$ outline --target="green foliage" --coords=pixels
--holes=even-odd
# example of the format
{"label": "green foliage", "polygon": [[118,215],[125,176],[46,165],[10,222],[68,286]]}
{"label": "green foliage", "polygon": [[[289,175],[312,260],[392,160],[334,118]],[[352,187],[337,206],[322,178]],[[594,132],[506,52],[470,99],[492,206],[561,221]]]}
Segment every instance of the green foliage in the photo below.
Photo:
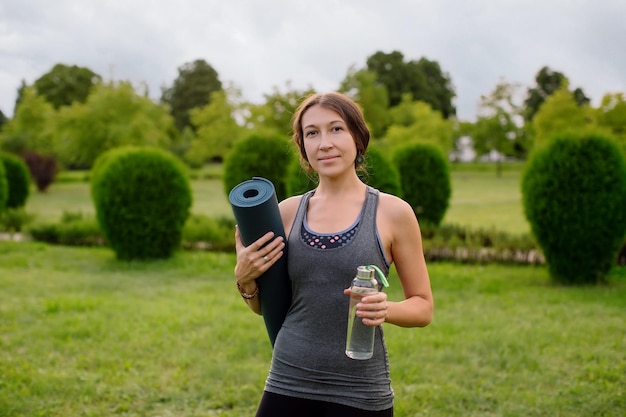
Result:
{"label": "green foliage", "polygon": [[382,151],[376,147],[370,146],[366,152],[365,161],[365,167],[364,172],[359,173],[360,177],[369,185],[383,192],[399,196],[401,195],[400,178],[395,166],[390,162]]}
{"label": "green foliage", "polygon": [[384,135],[390,123],[390,116],[388,111],[389,105],[389,97],[386,86],[376,82],[377,75],[374,72],[365,70],[357,70],[351,66],[347,75],[342,82],[339,90],[353,99],[361,108],[369,129],[373,138],[382,138]]}
{"label": "green foliage", "polygon": [[577,103],[573,94],[569,91],[567,80],[564,80],[560,88],[547,98],[535,115],[532,121],[533,139],[533,149],[538,148],[547,144],[551,138],[564,132],[571,132],[575,134],[591,126],[592,116],[592,111],[588,106],[582,107]]}
{"label": "green foliage", "polygon": [[70,105],[75,102],[85,102],[90,93],[91,89],[97,84],[101,82],[102,77],[89,69],[84,67],[72,66],[61,64],[57,64],[48,72],[35,81],[34,86],[39,94],[45,97],[48,102],[52,104],[55,109],[65,106]]}
{"label": "green foliage", "polygon": [[112,150],[110,155],[104,154],[106,159],[94,172],[91,181],[92,197],[94,201],[99,224],[107,240],[120,260],[169,258],[180,245],[182,230],[189,213],[192,201],[192,194],[188,178],[183,165],[172,155],[156,148],[125,147]]}
{"label": "green foliage", "polygon": [[287,169],[286,185],[287,195],[288,196],[300,195],[318,186],[318,175],[314,172],[308,173],[301,167],[299,159],[297,157],[293,157]]}
{"label": "green foliage", "polygon": [[96,87],[85,103],[75,103],[71,106],[64,107],[59,110],[54,134],[55,150],[61,162],[70,166],[85,168],[90,168],[99,155],[112,148],[131,145],[140,146],[153,146],[163,148],[169,148],[175,129],[166,108],[155,103],[147,97],[138,95],[130,83],[122,82],[117,85],[111,84],[101,84]]}
{"label": "green foliage", "polygon": [[168,104],[178,130],[182,132],[185,127],[191,126],[190,117],[190,111],[195,108],[199,108],[209,104],[211,93],[218,91],[222,89],[222,84],[215,69],[203,59],[198,59],[194,61],[186,63],[178,68],[178,76],[174,81],[174,85],[163,90],[161,100],[164,103]]}
{"label": "green foliage", "polygon": [[383,141],[384,145],[393,153],[398,147],[415,142],[432,144],[437,147],[446,155],[453,149],[453,127],[451,122],[443,118],[440,112],[433,110],[430,105],[425,102],[412,100],[408,94],[403,96],[402,102],[398,105],[390,110],[392,124],[388,129]]}
{"label": "green foliage", "polygon": [[614,94],[607,94],[603,97],[600,105],[596,111],[596,115],[597,123],[600,128],[608,129],[613,136],[618,140],[625,154],[626,154],[626,97],[624,93],[616,93]]}
{"label": "green foliage", "polygon": [[520,157],[525,155],[528,146],[525,142],[526,137],[524,134],[523,127],[518,124],[522,115],[522,105],[516,102],[517,91],[520,85],[506,82],[502,80],[496,86],[491,94],[487,96],[481,96],[478,118],[469,133],[471,137],[473,146],[477,156],[485,155],[494,150],[506,156],[515,157]]}
{"label": "green foliage", "polygon": [[185,224],[182,235],[183,247],[190,249],[195,249],[230,252],[235,250],[235,242],[234,237],[235,223],[234,219],[225,217],[210,217],[205,215],[193,214],[188,219]]}
{"label": "green foliage", "polygon": [[32,222],[36,215],[26,212],[22,206],[18,208],[7,208],[4,212],[0,213],[0,230],[6,231],[10,233],[18,233],[22,231],[26,226]]}
{"label": "green foliage", "polygon": [[399,173],[403,198],[411,205],[420,222],[429,223],[436,225],[440,224],[447,210],[451,194],[451,180],[447,161],[439,149],[429,144],[416,143],[399,148],[394,154],[393,160]]}
{"label": "green foliage", "polygon": [[37,94],[33,87],[24,87],[20,101],[16,108],[14,116],[3,128],[0,134],[0,140],[2,149],[9,152],[22,155],[30,151],[34,151],[46,155],[52,155],[53,151],[52,129],[55,112],[51,104],[47,102],[43,96]]}
{"label": "green foliage", "polygon": [[446,120],[456,114],[456,110],[453,104],[455,93],[449,74],[443,72],[436,61],[431,61],[423,57],[416,61],[405,62],[403,54],[397,50],[389,53],[379,51],[367,58],[367,69],[377,75],[377,81],[386,87],[388,93],[390,107],[394,107],[400,103],[404,94],[409,93],[412,100],[426,102],[435,110],[440,112]]}
{"label": "green foliage", "polygon": [[19,208],[24,206],[29,195],[30,189],[30,178],[29,169],[26,163],[20,158],[14,155],[8,153],[0,152],[0,161],[4,165],[6,177],[8,182],[8,199],[5,205],[9,208]]}
{"label": "green foliage", "polygon": [[7,178],[6,171],[4,165],[0,163],[0,214],[2,214],[6,209],[9,196],[9,184]]}
{"label": "green foliage", "polygon": [[596,134],[564,134],[551,140],[549,145],[533,154],[527,164],[522,180],[523,205],[525,214],[531,225],[532,231],[544,253],[552,279],[559,283],[574,284],[601,283],[615,262],[616,254],[623,241],[626,231],[626,162],[620,150],[606,137]]}
{"label": "green foliage", "polygon": [[27,233],[36,241],[52,244],[71,246],[102,246],[106,244],[103,234],[96,219],[92,217],[85,216],[81,213],[76,213],[64,212],[61,221],[57,223],[44,222],[42,223],[34,223],[26,228]]}
{"label": "green foliage", "polygon": [[253,104],[247,104],[244,109],[245,116],[245,127],[250,130],[260,134],[275,135],[291,135],[292,117],[297,107],[304,98],[315,92],[311,87],[305,90],[294,90],[288,81],[285,92],[280,91],[278,87],[273,87],[273,93],[264,95],[265,102],[257,105]]}
{"label": "green foliage", "polygon": [[234,107],[229,98],[225,90],[221,90],[211,93],[210,103],[202,107],[190,110],[191,122],[196,130],[196,134],[192,141],[189,149],[185,154],[185,160],[189,162],[192,166],[201,166],[205,163],[211,160],[223,160],[228,152],[236,141],[242,136],[243,130],[237,123],[233,117]]}
{"label": "green foliage", "polygon": [[287,194],[286,178],[290,162],[294,157],[288,142],[284,136],[278,135],[267,135],[253,134],[236,143],[225,159],[223,177],[225,193],[228,195],[235,186],[244,181],[249,180],[253,177],[263,177],[273,183],[278,201],[285,199]]}
{"label": "green foliage", "polygon": [[[562,87],[563,83],[567,82],[567,78],[563,73],[553,70],[544,65],[538,72],[535,77],[536,86],[527,89],[527,97],[524,103],[524,117],[527,122],[532,120],[548,97],[549,97]],[[589,104],[590,100],[585,95],[582,89],[576,88],[573,93],[576,102],[580,107]]]}

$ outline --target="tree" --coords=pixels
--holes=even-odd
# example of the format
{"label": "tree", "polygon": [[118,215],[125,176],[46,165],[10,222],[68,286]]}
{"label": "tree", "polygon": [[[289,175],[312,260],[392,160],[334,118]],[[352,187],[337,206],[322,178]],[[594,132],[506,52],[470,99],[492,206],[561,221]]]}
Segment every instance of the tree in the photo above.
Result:
{"label": "tree", "polygon": [[566,132],[579,132],[591,126],[593,121],[591,109],[588,106],[580,107],[576,100],[574,95],[568,89],[568,81],[564,80],[561,87],[550,96],[541,107],[533,119],[532,123],[533,135],[533,148],[537,148],[543,146],[548,143],[553,136]]}
{"label": "tree", "polygon": [[[524,117],[526,121],[531,121],[541,106],[546,100],[551,95],[561,87],[563,81],[567,79],[563,73],[553,70],[544,65],[535,76],[536,86],[528,89],[527,97],[524,103],[525,107]],[[574,90],[575,99],[579,106],[583,106],[589,104],[590,100],[584,93],[582,89],[578,88]]]}
{"label": "tree", "polygon": [[57,109],[63,106],[71,105],[74,101],[81,103],[85,102],[93,87],[102,81],[102,77],[86,67],[70,66],[62,64],[56,64],[50,71],[42,76],[34,82],[34,86],[37,92],[42,96]]}
{"label": "tree", "polygon": [[5,124],[0,135],[0,142],[4,150],[20,155],[24,155],[28,152],[35,151],[45,155],[52,155],[53,151],[51,129],[55,112],[51,104],[42,96],[37,94],[33,87],[25,87],[22,91],[22,95],[18,106],[16,107],[14,117]]}
{"label": "tree", "polygon": [[[225,90],[221,90],[212,93],[210,103],[200,108],[192,109],[190,113],[191,121],[197,132],[195,138],[191,141],[191,145],[185,156],[185,160],[189,161],[192,166],[200,166],[210,159],[223,160],[233,145],[243,134],[243,128],[237,124],[233,116],[235,108]],[[239,91],[231,90],[230,94],[240,96]]]}
{"label": "tree", "polygon": [[107,150],[125,145],[150,146],[168,148],[175,133],[173,121],[166,108],[145,97],[138,95],[131,84],[127,82],[98,85],[85,103],[75,103],[71,106],[60,108],[54,130],[54,149],[60,161],[67,165],[90,168],[98,156]]}
{"label": "tree", "polygon": [[595,110],[596,120],[599,127],[607,129],[619,142],[623,150],[626,152],[626,98],[624,93],[614,93],[612,94],[606,94],[602,99],[600,106]]}
{"label": "tree", "polygon": [[401,103],[390,110],[390,114],[392,123],[383,139],[383,144],[390,154],[394,152],[400,146],[415,142],[428,143],[438,148],[444,155],[448,155],[453,148],[453,138],[454,130],[451,121],[447,120],[442,117],[441,113],[432,109],[429,104],[421,101],[412,101],[410,94],[405,94]]}
{"label": "tree", "polygon": [[376,82],[376,73],[366,70],[357,70],[352,66],[342,82],[339,90],[353,99],[361,108],[369,128],[374,139],[383,137],[390,123],[390,116],[388,111],[389,105],[389,96],[385,85]]}
{"label": "tree", "polygon": [[[519,156],[525,149],[523,142],[524,135],[523,133],[522,106],[515,101],[516,93],[520,86],[501,80],[490,95],[481,97],[477,121],[474,125],[471,134],[473,146],[479,156],[495,150],[499,155],[510,156]],[[496,166],[498,176],[500,174],[500,157]]]}
{"label": "tree", "polygon": [[377,77],[377,81],[386,87],[389,95],[389,103],[392,108],[400,103],[405,93],[410,93],[413,99],[425,101],[435,110],[440,111],[445,118],[449,118],[457,113],[452,101],[455,96],[454,88],[448,74],[443,72],[437,62],[422,58],[418,61],[405,62],[403,54],[397,51],[386,53],[378,51],[367,59],[367,70],[374,72]]}
{"label": "tree", "polygon": [[281,92],[278,87],[274,87],[272,94],[264,94],[265,102],[259,105],[249,104],[245,105],[245,127],[252,131],[261,132],[268,134],[291,135],[292,119],[293,115],[297,107],[304,98],[315,92],[311,87],[305,90],[293,89],[290,82],[286,82],[286,92]]}
{"label": "tree", "polygon": [[0,132],[2,131],[3,127],[9,120],[2,111],[1,109],[0,112]]}
{"label": "tree", "polygon": [[194,61],[183,65],[178,68],[178,77],[176,78],[172,87],[163,89],[162,94],[161,101],[169,105],[171,114],[174,118],[175,124],[178,130],[182,132],[185,127],[191,126],[190,113],[192,109],[201,107],[207,105],[210,101],[210,97],[211,93],[222,89],[222,84],[215,69],[203,59],[198,59]]}

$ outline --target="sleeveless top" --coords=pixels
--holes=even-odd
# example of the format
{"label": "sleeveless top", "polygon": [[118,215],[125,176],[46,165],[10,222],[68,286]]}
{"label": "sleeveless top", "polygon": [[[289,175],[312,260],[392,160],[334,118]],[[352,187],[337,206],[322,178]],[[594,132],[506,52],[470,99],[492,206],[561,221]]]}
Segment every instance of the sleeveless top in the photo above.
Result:
{"label": "sleeveless top", "polygon": [[322,249],[304,242],[301,234],[308,202],[314,190],[310,191],[302,196],[288,240],[287,265],[293,293],[292,303],[275,342],[271,366],[265,387],[265,391],[288,396],[337,403],[365,410],[377,411],[392,408],[394,395],[391,385],[388,354],[381,325],[375,328],[374,356],[367,360],[356,360],[348,358],[345,353],[349,302],[349,297],[343,294],[343,290],[349,287],[359,265],[376,265],[388,276],[389,267],[381,247],[376,226],[376,211],[378,203],[378,190],[368,186],[357,229],[353,238],[343,246]]}

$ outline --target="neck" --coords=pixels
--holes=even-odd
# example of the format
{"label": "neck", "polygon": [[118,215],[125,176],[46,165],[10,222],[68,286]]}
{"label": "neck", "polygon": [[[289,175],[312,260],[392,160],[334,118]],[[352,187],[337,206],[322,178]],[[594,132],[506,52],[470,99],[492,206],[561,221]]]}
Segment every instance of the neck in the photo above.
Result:
{"label": "neck", "polygon": [[353,176],[338,178],[320,178],[320,181],[315,193],[316,197],[334,197],[338,196],[343,197],[348,197],[354,194],[359,195],[363,195],[365,191],[366,185],[358,177],[355,172]]}

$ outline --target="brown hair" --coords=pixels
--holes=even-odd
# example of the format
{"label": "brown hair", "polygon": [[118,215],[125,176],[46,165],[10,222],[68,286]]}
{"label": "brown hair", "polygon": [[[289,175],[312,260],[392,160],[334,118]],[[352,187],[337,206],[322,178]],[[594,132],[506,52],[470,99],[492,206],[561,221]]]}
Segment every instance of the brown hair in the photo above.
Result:
{"label": "brown hair", "polygon": [[[364,156],[370,140],[370,133],[361,110],[355,102],[343,94],[333,92],[321,94],[313,94],[307,97],[299,106],[296,110],[293,117],[293,141],[299,148],[301,165],[309,172],[311,169],[306,156],[303,138],[302,120],[303,116],[307,110],[316,105],[335,111],[345,121],[349,131],[354,139],[357,150],[357,155]],[[355,161],[355,168],[362,164],[362,161]]]}

